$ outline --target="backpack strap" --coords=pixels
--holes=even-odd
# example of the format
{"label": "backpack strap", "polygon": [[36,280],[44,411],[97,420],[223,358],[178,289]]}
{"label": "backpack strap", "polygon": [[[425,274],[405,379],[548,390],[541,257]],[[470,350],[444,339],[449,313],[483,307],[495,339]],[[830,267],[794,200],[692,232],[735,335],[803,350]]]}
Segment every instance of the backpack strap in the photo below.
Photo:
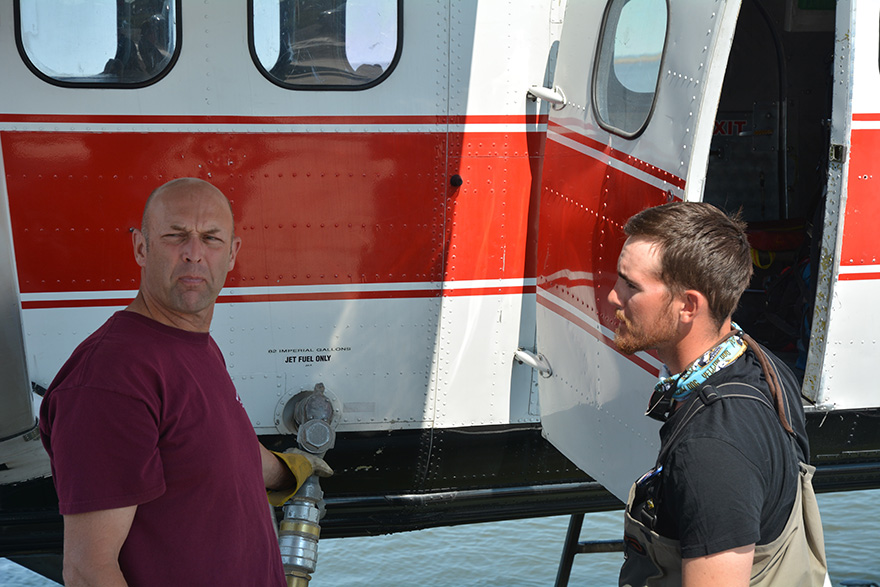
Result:
{"label": "backpack strap", "polygon": [[763,370],[772,397],[775,403],[776,412],[782,426],[788,434],[794,436],[794,432],[788,420],[786,407],[785,404],[787,399],[781,385],[778,372],[776,366],[766,355],[761,347],[754,339],[743,331],[742,336],[750,348],[755,354]]}
{"label": "backpack strap", "polygon": [[688,423],[702,410],[720,400],[727,399],[750,399],[760,402],[772,411],[776,411],[773,405],[766,395],[752,385],[739,382],[727,382],[716,387],[711,385],[701,388],[698,392],[697,398],[686,407],[686,411],[670,434],[663,449],[658,455],[657,464],[661,464],[665,461],[665,457],[674,445],[676,440]]}

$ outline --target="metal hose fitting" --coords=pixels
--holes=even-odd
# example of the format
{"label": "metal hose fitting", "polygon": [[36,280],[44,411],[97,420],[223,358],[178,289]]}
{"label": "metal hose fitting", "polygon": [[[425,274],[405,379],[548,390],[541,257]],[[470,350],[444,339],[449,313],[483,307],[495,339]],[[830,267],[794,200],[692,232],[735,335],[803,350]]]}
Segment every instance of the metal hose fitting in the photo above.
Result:
{"label": "metal hose fitting", "polygon": [[323,496],[317,477],[313,475],[308,478],[297,493],[283,508],[284,516],[279,527],[279,544],[288,587],[303,587],[307,586],[316,567],[318,542],[320,535],[320,527],[319,523],[325,512]]}
{"label": "metal hose fitting", "polygon": [[[279,528],[279,545],[288,587],[307,587],[317,564],[317,551],[320,534],[320,521],[325,513],[325,504],[318,477],[312,474],[283,508],[284,515]],[[284,409],[285,416],[292,419],[291,428],[296,429],[299,448],[322,458],[335,445],[335,434],[334,409],[331,401],[325,394],[324,384],[318,383],[313,390],[300,392]]]}

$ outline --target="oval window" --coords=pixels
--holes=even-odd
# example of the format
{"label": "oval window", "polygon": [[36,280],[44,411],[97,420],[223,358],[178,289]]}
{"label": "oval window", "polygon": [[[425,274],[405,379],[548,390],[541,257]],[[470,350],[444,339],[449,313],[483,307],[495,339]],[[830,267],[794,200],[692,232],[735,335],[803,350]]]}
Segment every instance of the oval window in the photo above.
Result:
{"label": "oval window", "polygon": [[72,87],[140,87],[154,82],[167,73],[176,57],[178,41],[177,3],[169,0],[91,0],[87,2],[72,0],[20,0],[16,2],[17,38],[19,49],[28,67],[44,80],[60,85]]}
{"label": "oval window", "polygon": [[593,103],[599,122],[606,129],[627,137],[634,137],[644,129],[653,107],[666,38],[668,15],[666,0],[613,0],[607,7],[599,43],[599,52],[593,79]]}
{"label": "oval window", "polygon": [[331,90],[356,90],[372,87],[388,76],[399,58],[400,49],[402,13],[399,0],[251,0],[250,44],[253,57],[260,71],[272,82],[292,89]]}

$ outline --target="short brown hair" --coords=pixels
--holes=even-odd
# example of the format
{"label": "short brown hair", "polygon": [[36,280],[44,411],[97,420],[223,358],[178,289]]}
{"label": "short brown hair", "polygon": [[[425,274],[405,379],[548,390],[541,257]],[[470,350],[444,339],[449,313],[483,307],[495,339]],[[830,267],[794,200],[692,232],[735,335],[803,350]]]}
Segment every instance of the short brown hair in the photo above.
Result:
{"label": "short brown hair", "polygon": [[711,204],[699,202],[675,202],[643,210],[629,219],[624,228],[626,236],[643,238],[659,246],[661,279],[674,296],[692,288],[706,296],[711,316],[719,327],[732,315],[751,278],[752,270],[750,247],[745,233],[746,225],[737,214],[731,217]]}

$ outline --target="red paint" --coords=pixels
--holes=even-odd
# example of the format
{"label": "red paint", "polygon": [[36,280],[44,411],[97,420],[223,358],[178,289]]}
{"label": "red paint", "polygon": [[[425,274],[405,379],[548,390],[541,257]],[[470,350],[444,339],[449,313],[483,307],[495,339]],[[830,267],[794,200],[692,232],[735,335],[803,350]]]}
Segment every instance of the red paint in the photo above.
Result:
{"label": "red paint", "polygon": [[117,298],[115,299],[83,299],[57,300],[23,301],[21,304],[22,309],[45,309],[68,308],[99,307],[113,307],[128,306],[133,300],[133,298]]}
{"label": "red paint", "polygon": [[[542,132],[387,133],[103,133],[4,132],[2,138],[21,292],[136,290],[139,274],[131,253],[128,228],[139,225],[142,206],[150,190],[173,177],[194,176],[210,179],[231,198],[244,247],[226,286],[272,286],[461,281],[484,279],[527,279],[537,276],[537,225],[542,225],[541,286],[610,327],[614,318],[603,298],[614,282],[617,256],[623,241],[620,222],[640,209],[666,201],[666,193],[556,142],[548,143],[543,193],[536,192],[545,148]],[[299,299],[357,299],[533,293],[535,288],[496,288],[221,297],[221,302]],[[128,122],[279,123],[280,118],[208,117],[21,117],[20,122]],[[436,122],[439,117],[293,117],[283,121],[309,124],[347,121],[352,124]],[[447,123],[504,124],[542,121],[537,117],[480,116],[442,119]],[[61,302],[27,302],[24,308],[122,304],[128,300],[73,300]],[[579,135],[577,141],[619,157],[619,153]],[[654,177],[673,177],[644,163],[625,159],[637,168],[649,168]],[[448,182],[457,173],[465,183],[454,189]]]}
{"label": "red paint", "polygon": [[[227,286],[274,286],[533,278],[535,274],[535,168],[541,148],[539,133],[253,133],[101,133],[33,131],[1,133],[20,289],[23,293],[81,291],[136,290],[140,276],[131,251],[129,227],[139,226],[143,203],[151,190],[173,177],[194,176],[211,180],[233,201],[237,231],[244,243],[237,265],[227,280]],[[508,124],[535,117],[492,117],[468,117],[465,122]],[[407,117],[358,118],[350,123],[371,124],[387,119],[404,124]],[[66,121],[106,122],[119,117],[61,117]],[[449,177],[460,173],[465,183],[459,188],[450,187]],[[140,122],[158,122],[154,117],[135,117]],[[28,117],[30,121],[50,121],[54,117]],[[215,117],[196,117],[202,122],[217,122]]]}
{"label": "red paint", "polygon": [[[410,299],[425,298],[536,294],[536,286],[501,286],[494,287],[443,289],[330,292],[287,293],[283,294],[269,293],[262,295],[220,295],[217,300],[219,304],[228,303],[306,301],[324,301],[382,299]],[[22,301],[22,309],[70,308],[79,307],[105,307],[128,306],[133,298],[93,298],[89,299],[43,300]]]}
{"label": "red paint", "polygon": [[623,224],[628,217],[645,208],[667,202],[667,193],[589,156],[551,140],[547,144],[547,154],[544,165],[540,212],[538,286],[610,329],[616,326],[613,309],[606,298],[616,279],[616,263],[624,241]]}
{"label": "red paint", "polygon": [[[539,253],[537,285],[550,296],[537,295],[538,303],[588,333],[598,341],[619,353],[613,341],[581,316],[585,316],[607,329],[614,330],[617,325],[614,309],[606,299],[617,278],[617,259],[624,242],[623,225],[629,217],[645,208],[662,204],[669,200],[666,191],[612,167],[608,163],[552,140],[547,141],[539,215]],[[593,139],[551,123],[551,128],[558,134],[680,187],[684,187],[684,181],[645,162],[626,157]],[[659,375],[659,369],[639,357],[620,353],[630,362],[655,376]],[[563,304],[554,303],[553,298],[560,300]]]}
{"label": "red paint", "polygon": [[596,140],[585,136],[571,129],[551,121],[548,125],[548,129],[568,139],[600,152],[658,179],[666,182],[673,186],[683,189],[686,183],[684,179],[619,150],[615,149]]}
{"label": "red paint", "polygon": [[875,280],[880,279],[880,272],[872,272],[870,273],[840,273],[838,277],[838,281],[844,281],[869,280]]}
{"label": "red paint", "polygon": [[[880,217],[880,200],[877,196],[880,185],[880,160],[876,155],[880,150],[880,130],[854,129],[851,134],[851,147],[847,187],[847,195],[841,251],[840,264],[847,266],[876,265],[880,256],[880,241],[877,237],[876,228],[876,219]],[[869,279],[869,277],[855,277],[853,273],[841,275],[839,279]],[[861,116],[878,116],[876,115],[857,115]]]}

